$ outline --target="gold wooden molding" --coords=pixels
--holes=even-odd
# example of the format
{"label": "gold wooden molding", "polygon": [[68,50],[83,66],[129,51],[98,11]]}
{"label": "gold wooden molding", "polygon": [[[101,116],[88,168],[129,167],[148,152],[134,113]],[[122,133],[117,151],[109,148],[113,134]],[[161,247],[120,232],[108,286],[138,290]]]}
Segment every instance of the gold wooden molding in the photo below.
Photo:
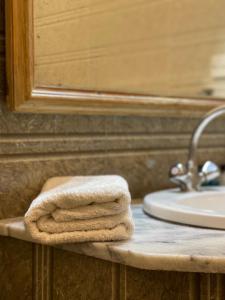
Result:
{"label": "gold wooden molding", "polygon": [[193,99],[165,97],[158,97],[129,94],[117,94],[102,92],[92,92],[72,90],[67,90],[60,88],[42,87],[34,85],[34,74],[33,17],[33,0],[6,0],[6,38],[7,60],[7,89],[8,105],[13,111],[20,112],[45,113],[87,114],[98,114],[105,115],[109,114],[118,115],[142,115],[187,117],[196,117],[217,106],[224,104],[224,100],[215,99],[211,100],[203,99]]}
{"label": "gold wooden molding", "polygon": [[48,246],[37,244],[33,244],[33,259],[32,263],[33,267],[33,279],[32,277],[33,285],[33,295],[32,299],[37,300],[48,300],[52,299],[52,289],[53,281],[52,283],[53,265],[52,266],[53,257],[52,248]]}

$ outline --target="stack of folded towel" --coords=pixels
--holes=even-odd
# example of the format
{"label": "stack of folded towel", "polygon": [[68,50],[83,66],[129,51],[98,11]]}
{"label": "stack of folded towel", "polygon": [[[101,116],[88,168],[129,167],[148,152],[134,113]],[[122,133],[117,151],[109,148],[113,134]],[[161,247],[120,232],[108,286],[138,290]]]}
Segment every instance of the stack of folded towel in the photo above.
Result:
{"label": "stack of folded towel", "polygon": [[48,180],[45,184],[41,192],[38,196],[31,204],[25,216],[25,223],[30,234],[36,241],[47,244],[54,244],[74,242],[101,241],[112,241],[129,239],[133,232],[134,226],[131,213],[130,204],[131,198],[126,180],[119,176],[107,175],[109,176],[87,176],[65,177],[55,177]]}

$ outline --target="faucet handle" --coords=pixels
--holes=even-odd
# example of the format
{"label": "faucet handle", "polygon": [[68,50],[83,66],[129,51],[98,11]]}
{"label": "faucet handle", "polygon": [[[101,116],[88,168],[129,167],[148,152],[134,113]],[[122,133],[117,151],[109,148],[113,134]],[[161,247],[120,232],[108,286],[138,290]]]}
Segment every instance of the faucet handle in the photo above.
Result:
{"label": "faucet handle", "polygon": [[212,181],[213,180],[219,177],[221,173],[220,168],[214,162],[210,161],[206,161],[203,166],[199,175],[200,175],[201,179],[201,183],[206,182]]}
{"label": "faucet handle", "polygon": [[187,170],[185,165],[181,163],[178,163],[174,165],[170,168],[169,175],[170,178],[172,182],[174,179],[176,182],[176,178],[184,175],[187,173]]}
{"label": "faucet handle", "polygon": [[191,178],[186,166],[185,165],[181,163],[178,163],[174,165],[170,168],[169,175],[170,181],[174,183],[180,187],[182,191],[186,191],[190,189],[191,189]]}

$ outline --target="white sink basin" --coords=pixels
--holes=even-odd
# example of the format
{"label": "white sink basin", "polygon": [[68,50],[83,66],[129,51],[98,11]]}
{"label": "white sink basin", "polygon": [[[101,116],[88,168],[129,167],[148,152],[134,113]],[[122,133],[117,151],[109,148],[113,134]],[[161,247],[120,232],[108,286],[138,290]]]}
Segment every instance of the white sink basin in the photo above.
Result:
{"label": "white sink basin", "polygon": [[161,191],[149,194],[145,196],[144,201],[144,206],[143,208],[146,213],[161,219],[179,223],[204,227],[214,228],[225,229],[225,187],[220,187],[206,188],[199,192],[182,192],[177,189],[173,189]]}

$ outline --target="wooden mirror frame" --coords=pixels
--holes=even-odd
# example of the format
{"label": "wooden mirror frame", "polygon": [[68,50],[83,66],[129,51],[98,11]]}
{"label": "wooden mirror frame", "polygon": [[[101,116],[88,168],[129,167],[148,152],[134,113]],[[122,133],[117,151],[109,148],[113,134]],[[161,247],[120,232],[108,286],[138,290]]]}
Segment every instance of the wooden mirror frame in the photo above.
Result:
{"label": "wooden mirror frame", "polygon": [[33,35],[33,10],[33,0],[6,0],[6,43],[7,69],[8,103],[11,110],[18,112],[45,113],[94,114],[136,115],[179,116],[186,116],[195,117],[217,106],[225,103],[224,100],[214,99],[193,99],[166,97],[147,96],[130,94],[117,94],[101,92],[92,92],[41,87],[42,86],[34,86],[34,82],[33,78],[34,70]]}

